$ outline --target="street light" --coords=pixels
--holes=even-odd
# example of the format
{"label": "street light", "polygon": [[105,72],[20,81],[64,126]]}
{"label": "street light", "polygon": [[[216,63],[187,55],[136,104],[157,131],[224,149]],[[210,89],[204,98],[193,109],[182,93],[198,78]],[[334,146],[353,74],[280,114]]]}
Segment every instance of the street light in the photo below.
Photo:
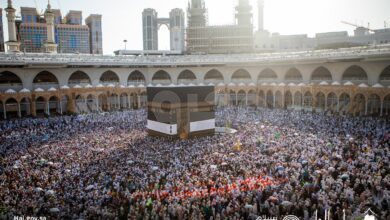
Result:
{"label": "street light", "polygon": [[127,50],[127,42],[129,42],[125,39],[124,41],[123,39],[123,41],[125,45],[125,50]]}

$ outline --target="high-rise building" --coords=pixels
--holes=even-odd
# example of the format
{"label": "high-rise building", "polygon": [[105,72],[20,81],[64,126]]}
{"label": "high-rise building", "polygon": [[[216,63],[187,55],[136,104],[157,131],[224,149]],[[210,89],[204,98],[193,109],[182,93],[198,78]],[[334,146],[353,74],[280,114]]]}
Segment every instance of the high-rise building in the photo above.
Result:
{"label": "high-rise building", "polygon": [[72,10],[63,18],[60,10],[51,8],[50,3],[43,16],[37,12],[36,8],[26,7],[21,7],[21,20],[16,22],[10,26],[15,26],[17,36],[15,40],[21,44],[21,51],[34,53],[45,52],[72,53],[85,53],[102,54],[102,38],[101,15],[91,15],[86,20],[86,25],[82,25],[83,21],[82,12]]}
{"label": "high-rise building", "polygon": [[2,12],[2,8],[0,8],[0,52],[4,52],[5,51],[4,42],[4,34],[3,27]]}
{"label": "high-rise building", "polygon": [[184,13],[182,9],[175,8],[170,11],[169,18],[159,18],[157,12],[153,9],[149,8],[144,10],[142,14],[143,19],[143,47],[145,51],[158,51],[158,30],[161,25],[166,25],[170,31],[170,47],[171,51],[178,51],[183,52],[185,49],[185,28]]}
{"label": "high-rise building", "polygon": [[250,5],[248,0],[239,0],[239,4],[236,8],[236,24],[232,25],[212,26],[207,26],[207,11],[203,0],[192,0],[189,6],[188,11],[187,43],[187,53],[240,53],[251,52],[253,49],[253,39],[252,8]]}
{"label": "high-rise building", "polygon": [[183,52],[185,49],[185,28],[184,13],[182,9],[180,9],[176,8],[176,9],[171,10],[170,15],[170,26],[169,24],[170,30],[170,49],[173,51],[178,51]]}
{"label": "high-rise building", "polygon": [[86,24],[89,28],[90,34],[89,38],[90,44],[90,53],[93,54],[103,54],[103,50],[102,23],[102,15],[95,14],[91,14],[85,21]]}
{"label": "high-rise building", "polygon": [[144,50],[158,50],[158,24],[157,19],[158,21],[158,16],[156,10],[149,8],[144,10],[142,14],[143,34],[143,46]]}
{"label": "high-rise building", "polygon": [[80,11],[71,10],[71,12],[70,10],[66,16],[65,15],[66,24],[75,25],[82,25],[82,12]]}

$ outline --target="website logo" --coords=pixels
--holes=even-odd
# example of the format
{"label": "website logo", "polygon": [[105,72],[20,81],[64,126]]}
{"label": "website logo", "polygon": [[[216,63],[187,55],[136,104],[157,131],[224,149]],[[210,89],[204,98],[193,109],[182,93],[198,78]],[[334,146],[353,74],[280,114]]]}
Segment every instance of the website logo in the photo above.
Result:
{"label": "website logo", "polygon": [[296,216],[292,215],[288,215],[284,217],[283,220],[298,220],[300,219]]}

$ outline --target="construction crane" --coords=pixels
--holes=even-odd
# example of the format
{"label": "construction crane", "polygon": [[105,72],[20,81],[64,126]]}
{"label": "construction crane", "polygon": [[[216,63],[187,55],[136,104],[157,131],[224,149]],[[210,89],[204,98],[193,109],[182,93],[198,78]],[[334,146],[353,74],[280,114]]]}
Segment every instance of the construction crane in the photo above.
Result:
{"label": "construction crane", "polygon": [[349,22],[343,21],[340,22],[347,25],[353,26],[357,28],[362,28],[375,33],[376,31],[372,29],[370,29],[369,25],[370,26],[368,22],[368,27],[365,27],[361,25],[354,24]]}

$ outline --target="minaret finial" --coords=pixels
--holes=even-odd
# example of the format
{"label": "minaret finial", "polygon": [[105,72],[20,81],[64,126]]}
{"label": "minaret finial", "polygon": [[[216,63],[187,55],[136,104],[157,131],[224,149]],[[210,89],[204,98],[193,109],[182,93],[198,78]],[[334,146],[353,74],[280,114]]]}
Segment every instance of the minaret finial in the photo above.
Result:
{"label": "minaret finial", "polygon": [[8,0],[8,8],[12,8],[12,0]]}

